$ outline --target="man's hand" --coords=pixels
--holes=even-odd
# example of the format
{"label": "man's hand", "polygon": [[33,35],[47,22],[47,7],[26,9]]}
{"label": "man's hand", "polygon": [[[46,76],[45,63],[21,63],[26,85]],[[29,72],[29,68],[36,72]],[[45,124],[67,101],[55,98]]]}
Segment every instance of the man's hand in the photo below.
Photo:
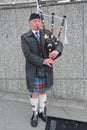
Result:
{"label": "man's hand", "polygon": [[53,59],[57,58],[56,57],[59,53],[59,52],[55,50],[49,53],[49,58]]}
{"label": "man's hand", "polygon": [[54,62],[52,59],[48,58],[49,59],[45,59],[43,63],[44,64],[49,66],[50,68],[51,66]]}

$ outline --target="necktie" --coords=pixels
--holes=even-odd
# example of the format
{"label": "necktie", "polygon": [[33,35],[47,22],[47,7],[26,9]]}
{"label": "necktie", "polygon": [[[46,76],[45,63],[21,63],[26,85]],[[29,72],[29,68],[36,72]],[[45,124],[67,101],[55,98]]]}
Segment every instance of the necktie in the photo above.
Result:
{"label": "necktie", "polygon": [[35,35],[38,41],[40,40],[40,36],[38,32],[36,32]]}

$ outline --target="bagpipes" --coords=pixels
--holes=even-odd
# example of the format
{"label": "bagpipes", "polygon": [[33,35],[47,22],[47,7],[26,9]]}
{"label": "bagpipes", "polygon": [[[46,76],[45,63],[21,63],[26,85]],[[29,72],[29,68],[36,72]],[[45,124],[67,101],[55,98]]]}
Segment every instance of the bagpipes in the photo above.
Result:
{"label": "bagpipes", "polygon": [[56,14],[52,13],[51,29],[51,35],[48,35],[46,32],[45,26],[45,22],[43,12],[41,8],[41,5],[39,5],[39,0],[38,1],[38,5],[37,6],[39,7],[37,7],[39,11],[41,19],[43,31],[44,33],[44,38],[46,42],[46,46],[48,54],[54,50],[60,41],[60,35],[61,35],[64,24],[66,17],[66,15],[64,15],[61,23],[60,30],[58,31],[58,35],[56,38],[53,33],[54,29],[54,15]]}

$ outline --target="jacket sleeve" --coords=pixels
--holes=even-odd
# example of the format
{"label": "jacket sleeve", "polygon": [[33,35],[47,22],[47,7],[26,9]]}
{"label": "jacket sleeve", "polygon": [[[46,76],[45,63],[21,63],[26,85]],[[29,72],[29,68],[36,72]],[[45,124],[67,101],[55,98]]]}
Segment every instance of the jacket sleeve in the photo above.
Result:
{"label": "jacket sleeve", "polygon": [[24,35],[22,35],[21,38],[21,44],[23,53],[26,59],[26,63],[27,62],[40,67],[44,64],[43,63],[44,59],[40,57],[32,51],[27,40],[26,39]]}
{"label": "jacket sleeve", "polygon": [[56,49],[59,53],[57,57],[61,56],[63,49],[63,43],[59,41],[58,40],[57,45],[55,49],[55,51]]}

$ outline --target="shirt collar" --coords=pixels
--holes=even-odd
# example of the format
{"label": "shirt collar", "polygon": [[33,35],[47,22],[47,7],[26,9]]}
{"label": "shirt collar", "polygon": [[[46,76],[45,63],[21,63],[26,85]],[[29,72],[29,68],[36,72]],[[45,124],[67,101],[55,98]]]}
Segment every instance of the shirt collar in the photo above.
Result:
{"label": "shirt collar", "polygon": [[38,31],[33,30],[31,31],[35,34],[37,31],[39,34],[39,29]]}

